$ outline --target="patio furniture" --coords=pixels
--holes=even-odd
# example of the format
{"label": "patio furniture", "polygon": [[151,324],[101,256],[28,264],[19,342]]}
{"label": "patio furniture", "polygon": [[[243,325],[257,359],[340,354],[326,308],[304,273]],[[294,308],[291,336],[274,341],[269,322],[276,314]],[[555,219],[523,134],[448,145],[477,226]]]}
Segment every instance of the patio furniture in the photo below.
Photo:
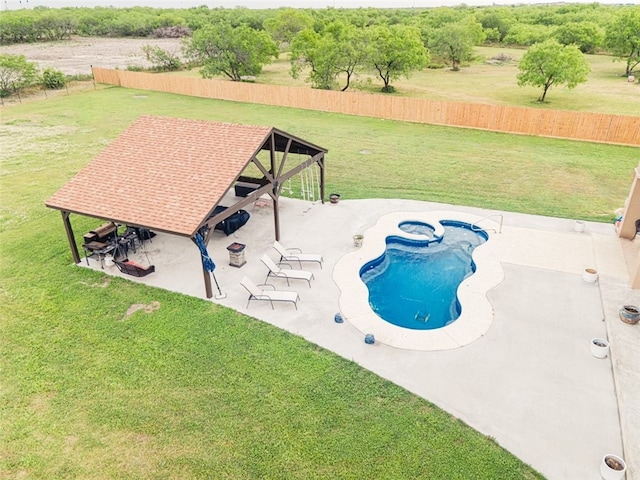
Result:
{"label": "patio furniture", "polygon": [[121,272],[130,275],[138,277],[143,277],[151,273],[155,272],[155,266],[151,265],[146,267],[139,264],[133,261],[126,259],[120,261],[114,259],[115,264]]}
{"label": "patio furniture", "polygon": [[112,253],[116,249],[116,245],[112,244],[95,241],[91,241],[82,245],[83,248],[87,265],[89,265],[89,257],[95,255],[98,257],[101,267],[104,268],[104,259],[106,255]]}
{"label": "patio furniture", "polygon": [[302,268],[301,262],[315,262],[319,263],[322,269],[323,257],[319,254],[304,253],[298,248],[286,248],[279,243],[278,241],[274,241],[273,248],[277,251],[280,256],[280,261],[297,261]]}
{"label": "patio furniture", "polygon": [[83,236],[84,242],[86,244],[93,242],[108,243],[113,240],[117,233],[117,225],[112,222],[108,222],[93,230]]}
{"label": "patio furniture", "polygon": [[117,237],[117,225],[112,222],[108,222],[89,232],[83,236],[83,244],[82,246],[88,266],[89,264],[89,256],[97,255],[102,268],[104,268],[104,257],[116,250],[116,246],[114,242]]}
{"label": "patio furniture", "polygon": [[312,273],[304,270],[294,270],[288,265],[283,265],[290,268],[289,270],[283,269],[274,263],[273,260],[266,255],[262,255],[261,260],[269,270],[266,277],[265,282],[267,281],[269,277],[277,277],[286,279],[288,287],[290,285],[289,281],[290,279],[301,280],[306,280],[311,287],[310,280],[314,278]]}
{"label": "patio furniture", "polygon": [[[233,233],[247,223],[251,215],[246,211],[241,209],[236,212],[229,217],[216,224],[214,228],[216,230],[222,231],[227,236]],[[228,207],[219,205],[215,207],[214,211],[210,214],[209,219],[227,209]]]}
{"label": "patio furniture", "polygon": [[[274,309],[273,301],[283,301],[292,302],[297,310],[297,301],[299,300],[299,296],[296,292],[275,290],[274,285],[265,284],[257,285],[246,276],[244,276],[240,283],[249,293],[247,309],[251,300],[261,300],[270,302],[272,309]],[[274,290],[266,290],[260,287],[270,287]]]}

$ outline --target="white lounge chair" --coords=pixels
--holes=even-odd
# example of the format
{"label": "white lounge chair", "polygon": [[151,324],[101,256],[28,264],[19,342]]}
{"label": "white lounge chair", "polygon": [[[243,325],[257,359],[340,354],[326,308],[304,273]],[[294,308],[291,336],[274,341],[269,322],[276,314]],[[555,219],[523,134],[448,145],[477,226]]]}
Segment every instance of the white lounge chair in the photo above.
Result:
{"label": "white lounge chair", "polygon": [[301,269],[302,267],[301,262],[315,262],[319,263],[322,269],[323,257],[319,254],[304,253],[298,248],[286,248],[279,243],[278,241],[274,241],[273,248],[277,251],[280,256],[280,261],[297,261]]}
{"label": "white lounge chair", "polygon": [[[283,301],[292,302],[297,310],[297,301],[299,300],[299,296],[296,292],[275,290],[275,286],[266,284],[264,285],[257,285],[251,280],[248,277],[244,276],[241,281],[241,285],[249,292],[248,304],[247,302],[247,309],[251,300],[263,300],[271,302],[272,309],[274,308],[273,303],[275,301]],[[270,287],[274,290],[266,290],[260,287]]]}
{"label": "white lounge chair", "polygon": [[289,279],[306,280],[311,287],[310,280],[314,278],[312,273],[304,270],[294,270],[288,265],[284,265],[291,269],[282,269],[280,266],[275,264],[271,258],[266,255],[262,255],[261,260],[269,270],[265,279],[265,283],[269,277],[275,277],[287,279],[287,285],[289,286]]}

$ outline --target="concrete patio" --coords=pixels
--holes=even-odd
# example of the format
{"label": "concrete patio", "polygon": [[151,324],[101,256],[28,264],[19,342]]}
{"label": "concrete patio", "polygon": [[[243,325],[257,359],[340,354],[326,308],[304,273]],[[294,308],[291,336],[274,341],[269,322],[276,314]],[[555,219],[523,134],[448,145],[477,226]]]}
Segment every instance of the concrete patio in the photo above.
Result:
{"label": "concrete patio", "polygon": [[[277,304],[273,310],[268,302],[252,302],[247,310],[247,293],[238,282],[245,275],[262,284],[267,272],[259,257],[266,253],[278,260],[273,244],[273,214],[268,206],[249,208],[250,222],[228,238],[217,232],[208,247],[216,266],[215,276],[226,298],[213,301],[289,331],[353,361],[428,400],[487,435],[550,479],[600,479],[599,464],[604,454],[614,453],[627,461],[627,480],[640,478],[640,372],[638,365],[640,346],[640,325],[628,325],[619,320],[618,311],[623,304],[640,304],[640,292],[629,287],[629,266],[635,266],[640,243],[617,238],[612,224],[588,223],[585,233],[574,232],[575,221],[407,200],[343,200],[336,204],[312,203],[283,198],[281,202],[281,244],[324,255],[324,267],[312,263],[302,267],[315,273],[311,288],[304,282],[293,282],[289,288],[284,280],[272,280],[278,289],[299,292],[298,311],[290,304]],[[382,215],[393,212],[448,211],[485,218],[498,212],[504,219],[502,233],[490,233],[491,249],[502,267],[504,279],[487,294],[495,316],[485,335],[463,347],[442,351],[422,351],[394,348],[377,341],[373,346],[364,343],[364,334],[347,321],[341,324],[334,322],[341,293],[333,279],[334,266],[341,257],[356,250],[351,236],[366,233]],[[130,257],[143,264],[154,263],[157,272],[143,278],[127,279],[205,299],[199,250],[188,238],[159,234]],[[246,244],[246,264],[240,268],[229,266],[228,245],[234,242]],[[609,338],[611,357],[597,360],[588,350],[591,338]],[[585,268],[595,268],[599,274],[598,283],[587,283],[581,278]],[[114,266],[104,268],[107,274],[122,275]],[[91,258],[90,267],[100,269],[100,264]]]}

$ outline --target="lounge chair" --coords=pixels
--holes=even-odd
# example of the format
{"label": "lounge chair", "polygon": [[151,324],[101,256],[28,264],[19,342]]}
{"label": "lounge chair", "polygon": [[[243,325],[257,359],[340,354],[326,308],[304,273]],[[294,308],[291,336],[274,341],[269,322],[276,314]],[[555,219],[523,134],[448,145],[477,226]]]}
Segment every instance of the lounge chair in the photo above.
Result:
{"label": "lounge chair", "polygon": [[321,268],[322,268],[323,259],[321,255],[317,254],[303,253],[300,249],[296,248],[286,248],[279,243],[278,241],[274,241],[273,248],[277,251],[280,256],[280,261],[297,261],[301,269],[302,267],[301,262],[315,262],[319,263]]}
{"label": "lounge chair", "polygon": [[[241,281],[241,285],[249,292],[248,304],[247,302],[247,309],[251,300],[263,300],[271,302],[272,309],[274,308],[273,303],[275,301],[285,301],[292,302],[297,310],[297,301],[299,300],[299,296],[296,292],[275,290],[275,286],[266,284],[262,285],[257,285],[252,281],[248,277],[244,276]],[[270,287],[274,290],[266,290],[260,287]]]}
{"label": "lounge chair", "polygon": [[305,280],[310,284],[310,280],[314,278],[311,272],[300,270],[294,270],[288,265],[284,265],[290,268],[290,269],[283,269],[278,265],[275,264],[271,258],[266,255],[262,255],[261,260],[269,270],[265,279],[265,283],[269,277],[275,277],[287,279],[287,285],[289,286],[289,279]]}

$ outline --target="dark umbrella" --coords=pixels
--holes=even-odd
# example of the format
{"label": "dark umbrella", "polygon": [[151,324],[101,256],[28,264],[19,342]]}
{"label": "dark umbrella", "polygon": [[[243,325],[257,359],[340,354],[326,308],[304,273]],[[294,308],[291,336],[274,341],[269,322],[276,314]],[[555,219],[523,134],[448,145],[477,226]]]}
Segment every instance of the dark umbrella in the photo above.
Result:
{"label": "dark umbrella", "polygon": [[226,296],[221,291],[214,273],[216,266],[215,264],[209,255],[205,244],[203,238],[200,233],[197,233],[194,240],[200,250],[203,267],[207,272],[211,272],[215,283],[219,293],[219,296],[216,298],[223,298]]}

